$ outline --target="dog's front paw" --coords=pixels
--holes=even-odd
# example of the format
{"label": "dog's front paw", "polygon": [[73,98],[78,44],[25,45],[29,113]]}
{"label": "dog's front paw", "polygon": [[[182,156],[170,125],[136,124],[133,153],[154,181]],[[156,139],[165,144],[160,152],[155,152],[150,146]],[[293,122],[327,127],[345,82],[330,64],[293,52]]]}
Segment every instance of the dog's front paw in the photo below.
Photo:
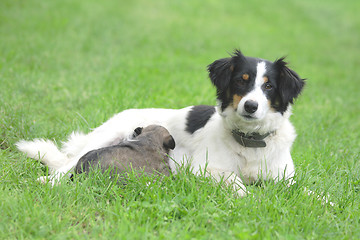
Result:
{"label": "dog's front paw", "polygon": [[241,198],[246,196],[250,194],[250,192],[246,190],[246,187],[242,184],[235,183],[233,182],[232,184],[234,192],[234,197]]}
{"label": "dog's front paw", "polygon": [[232,188],[234,193],[234,197],[243,197],[249,194],[250,194],[247,190],[240,177],[237,176],[234,172],[228,171],[222,171],[218,169],[208,169],[208,174],[209,174],[213,177],[219,182],[220,182],[226,186],[230,187]]}

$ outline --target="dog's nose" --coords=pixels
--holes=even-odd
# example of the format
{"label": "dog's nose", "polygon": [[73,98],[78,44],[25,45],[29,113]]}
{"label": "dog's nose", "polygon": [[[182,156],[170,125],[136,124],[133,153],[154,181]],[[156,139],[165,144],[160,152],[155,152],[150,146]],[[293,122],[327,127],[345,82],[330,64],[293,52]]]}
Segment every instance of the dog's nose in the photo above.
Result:
{"label": "dog's nose", "polygon": [[251,100],[247,100],[244,105],[245,111],[251,114],[255,112],[256,112],[256,111],[258,108],[258,103],[255,101]]}

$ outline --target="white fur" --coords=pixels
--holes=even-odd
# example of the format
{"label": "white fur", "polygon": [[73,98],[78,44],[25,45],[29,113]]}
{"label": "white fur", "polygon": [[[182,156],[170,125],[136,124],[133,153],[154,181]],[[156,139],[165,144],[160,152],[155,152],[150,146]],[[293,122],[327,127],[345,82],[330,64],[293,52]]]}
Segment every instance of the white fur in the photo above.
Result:
{"label": "white fur", "polygon": [[38,160],[39,160],[48,166],[51,172],[54,170],[61,168],[62,165],[63,167],[64,161],[63,161],[66,157],[66,155],[58,150],[57,146],[53,142],[49,140],[40,139],[36,139],[32,141],[26,141],[22,140],[16,143],[17,148],[21,151],[26,153],[28,157]]}
{"label": "white fur", "polygon": [[[294,173],[294,166],[289,152],[296,135],[293,127],[289,121],[290,110],[283,115],[268,109],[262,118],[250,121],[243,118],[230,106],[220,114],[217,110],[204,127],[191,134],[186,131],[186,119],[191,107],[177,110],[171,109],[134,109],[126,110],[112,117],[106,122],[88,134],[74,133],[70,136],[67,142],[63,143],[62,150],[58,150],[54,143],[48,140],[21,141],[16,144],[18,148],[32,158],[39,159],[48,166],[53,172],[49,179],[53,183],[73,168],[77,163],[80,157],[91,150],[115,144],[130,135],[136,127],[144,127],[151,124],[158,124],[167,128],[176,141],[176,148],[169,154],[175,162],[170,162],[171,169],[175,173],[177,164],[190,163],[195,174],[205,169],[217,180],[223,178],[234,187],[240,196],[246,193],[244,184],[249,184],[260,178],[278,180],[284,178],[291,178]],[[240,129],[245,132],[256,132],[265,133],[271,131],[276,131],[265,139],[267,147],[263,148],[246,148],[237,143],[231,135],[231,130],[236,128]],[[39,180],[44,181],[44,177]]]}
{"label": "white fur", "polygon": [[257,64],[257,71],[255,81],[255,88],[258,88],[262,86],[264,82],[263,78],[266,72],[266,63],[263,61],[262,61]]}
{"label": "white fur", "polygon": [[[266,67],[265,62],[260,62],[257,66],[257,72],[256,76],[255,83],[253,90],[244,96],[239,103],[237,109],[238,114],[243,115],[249,115],[254,118],[258,119],[262,119],[266,117],[265,116],[269,111],[270,106],[269,108],[268,100],[264,94],[264,93],[261,88],[264,82],[263,78],[266,71]],[[252,114],[247,113],[245,110],[244,105],[247,100],[252,100],[258,103],[258,107],[257,111]]]}

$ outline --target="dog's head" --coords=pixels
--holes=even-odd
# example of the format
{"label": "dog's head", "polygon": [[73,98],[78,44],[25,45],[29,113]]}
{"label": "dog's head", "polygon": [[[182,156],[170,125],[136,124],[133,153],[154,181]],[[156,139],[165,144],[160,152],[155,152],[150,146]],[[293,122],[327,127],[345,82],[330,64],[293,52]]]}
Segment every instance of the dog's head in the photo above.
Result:
{"label": "dog's head", "polygon": [[151,140],[152,142],[150,143],[155,144],[162,144],[163,147],[167,150],[172,149],[172,151],[175,147],[175,142],[173,138],[170,134],[167,129],[159,125],[150,125],[144,128],[140,127],[139,127],[135,129],[133,134],[133,138],[138,138],[138,136],[141,136]]}
{"label": "dog's head", "polygon": [[217,91],[217,98],[220,106],[220,112],[231,111],[236,112],[239,117],[245,121],[254,121],[263,120],[268,114],[279,113],[283,115],[287,110],[289,106],[300,93],[304,87],[305,81],[299,77],[297,73],[287,67],[287,63],[281,58],[273,62],[257,58],[247,57],[243,55],[240,51],[236,50],[231,57],[217,60],[208,66],[209,76]]}

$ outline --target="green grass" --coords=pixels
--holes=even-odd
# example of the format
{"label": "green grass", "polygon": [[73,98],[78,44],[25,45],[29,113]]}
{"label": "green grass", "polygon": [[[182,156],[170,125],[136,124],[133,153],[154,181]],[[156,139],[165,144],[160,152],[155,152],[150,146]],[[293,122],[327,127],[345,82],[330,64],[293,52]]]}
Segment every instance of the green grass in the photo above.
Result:
{"label": "green grass", "polygon": [[[360,160],[360,104],[359,100],[360,84],[360,34],[359,1],[314,1],[310,0],[270,1],[168,1],[164,0],[148,1],[71,1],[1,0],[0,6],[0,239],[71,239],[75,238],[108,239],[112,238],[129,239],[163,238],[168,239],[355,239],[360,238]],[[162,107],[177,108],[198,104],[215,104],[215,91],[207,77],[206,66],[218,58],[226,57],[234,48],[241,48],[245,54],[273,60],[287,54],[292,67],[303,77],[308,79],[306,88],[294,107],[292,119],[298,134],[292,153],[297,171],[295,178],[297,182],[292,188],[283,187],[285,183],[274,184],[268,183],[261,187],[249,186],[251,195],[240,199],[234,198],[230,190],[204,177],[194,177],[186,168],[173,178],[169,178],[146,185],[152,179],[131,177],[128,185],[121,187],[113,184],[102,174],[73,183],[65,183],[53,188],[35,182],[36,178],[46,173],[46,169],[39,163],[27,158],[16,150],[14,143],[19,140],[40,137],[63,141],[72,130],[89,131],[116,113],[128,108]],[[318,193],[328,194],[335,205],[323,204],[313,196],[309,196],[303,191],[304,186]]]}

